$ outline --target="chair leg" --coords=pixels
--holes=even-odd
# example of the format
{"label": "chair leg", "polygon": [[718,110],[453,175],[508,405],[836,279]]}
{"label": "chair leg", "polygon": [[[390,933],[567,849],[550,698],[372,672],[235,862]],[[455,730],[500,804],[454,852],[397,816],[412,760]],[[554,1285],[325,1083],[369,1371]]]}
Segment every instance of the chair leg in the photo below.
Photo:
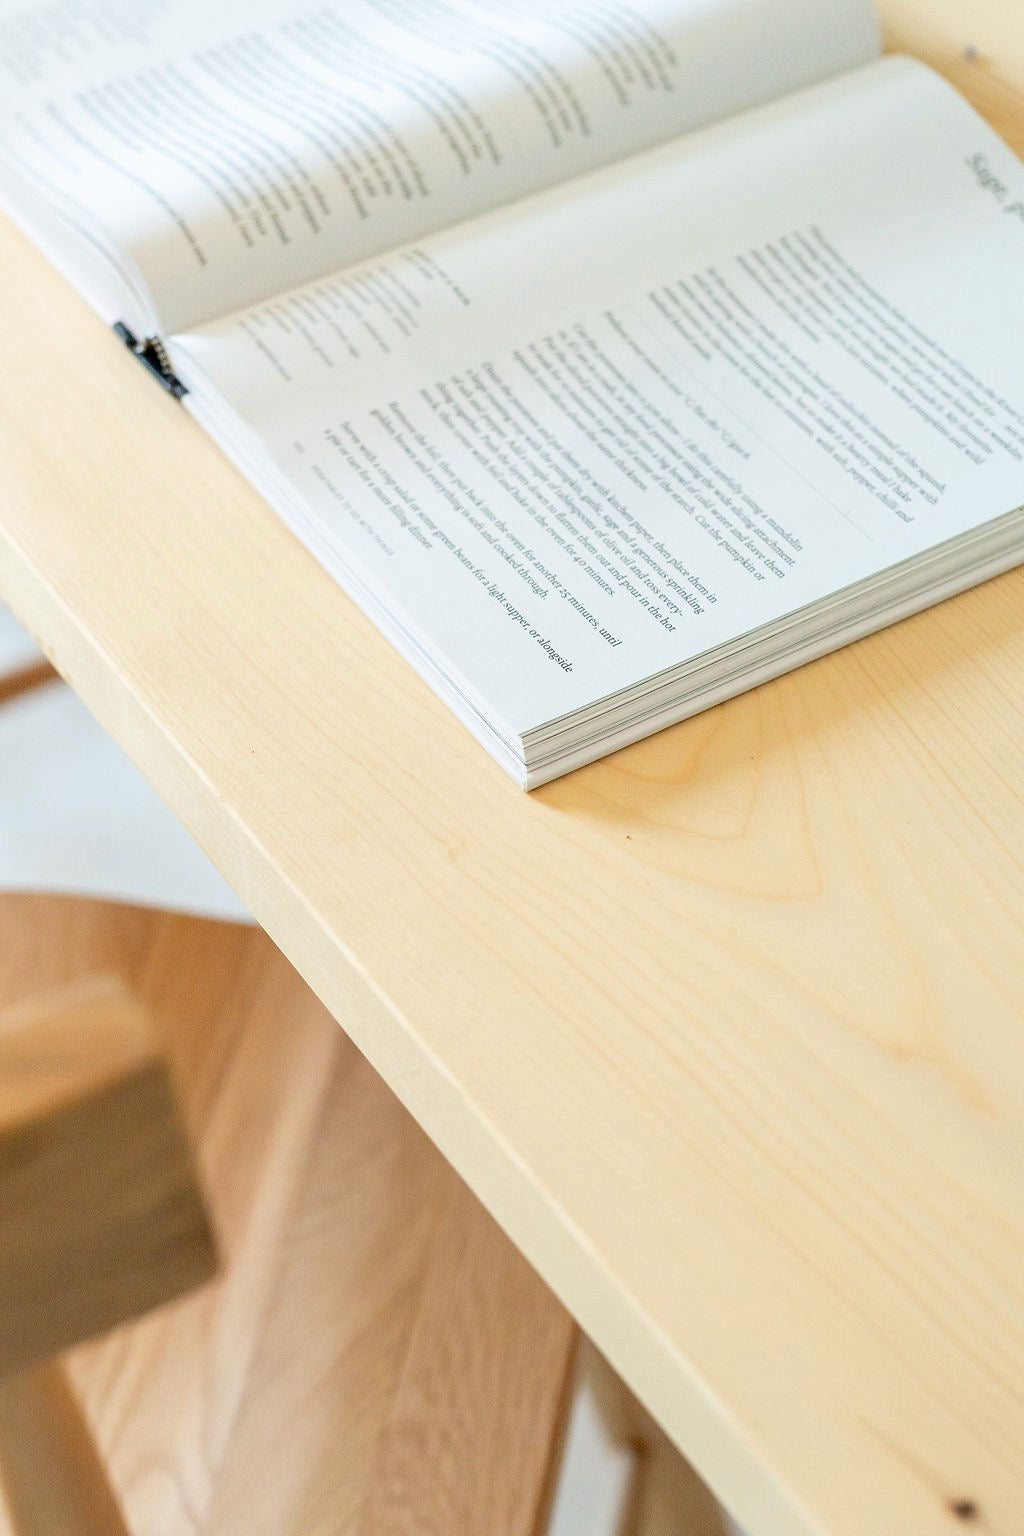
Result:
{"label": "chair leg", "polygon": [[49,1363],[34,1369],[0,1378],[0,1476],[15,1536],[130,1536],[80,1409],[60,1365]]}
{"label": "chair leg", "polygon": [[0,705],[11,700],[52,680],[59,675],[48,661],[41,661],[0,677]]}
{"label": "chair leg", "polygon": [[633,1446],[639,1455],[631,1502],[622,1536],[729,1536],[729,1523],[725,1513],[699,1476],[593,1346],[586,1342],[581,1362],[612,1439]]}

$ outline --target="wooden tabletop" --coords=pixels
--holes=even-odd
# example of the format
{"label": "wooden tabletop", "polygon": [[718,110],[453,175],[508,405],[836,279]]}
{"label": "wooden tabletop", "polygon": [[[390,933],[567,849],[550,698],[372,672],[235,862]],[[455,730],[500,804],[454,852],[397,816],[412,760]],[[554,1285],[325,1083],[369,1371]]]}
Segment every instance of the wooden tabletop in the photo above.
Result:
{"label": "wooden tabletop", "polygon": [[[1021,1536],[1024,1502],[1024,573],[1015,573],[535,793],[521,794],[342,595],[180,409],[162,396],[35,253],[5,225],[0,232],[0,588],[85,700],[148,774],[351,1035],[754,1536],[932,1536],[964,1530]],[[1017,0],[888,0],[891,39],[939,65],[1024,152],[1024,37]]]}

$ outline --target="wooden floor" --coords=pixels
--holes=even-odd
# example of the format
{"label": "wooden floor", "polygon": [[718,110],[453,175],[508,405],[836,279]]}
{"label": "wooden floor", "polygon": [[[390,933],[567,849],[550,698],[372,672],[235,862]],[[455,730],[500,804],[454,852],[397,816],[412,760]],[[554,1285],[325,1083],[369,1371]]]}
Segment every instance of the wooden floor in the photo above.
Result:
{"label": "wooden floor", "polygon": [[[10,1002],[43,971],[55,986],[74,976],[83,952],[121,972],[162,1016],[225,1256],[223,1277],[194,1296],[73,1354],[69,1361],[134,1532],[155,1536],[357,1536],[395,1480],[382,1474],[381,1457],[395,1457],[394,1437],[383,1433],[408,1382],[411,1339],[426,1307],[444,1305],[436,1289],[425,1298],[422,1277],[455,1226],[465,1229],[468,1191],[262,933],[173,917],[157,919],[95,903],[80,906],[71,941],[55,953],[38,899],[1,897],[0,902],[0,997]],[[564,1357],[571,1323],[523,1264],[534,1348]],[[433,1484],[437,1533],[464,1527],[446,1502],[460,1496],[440,1470]],[[494,1263],[506,1265],[512,1250],[480,1211],[469,1222],[479,1244],[495,1238]],[[521,1482],[529,1446],[509,1446],[508,1479]],[[455,1361],[461,1377],[475,1368],[464,1356]],[[184,936],[191,950],[189,967],[180,964]]]}

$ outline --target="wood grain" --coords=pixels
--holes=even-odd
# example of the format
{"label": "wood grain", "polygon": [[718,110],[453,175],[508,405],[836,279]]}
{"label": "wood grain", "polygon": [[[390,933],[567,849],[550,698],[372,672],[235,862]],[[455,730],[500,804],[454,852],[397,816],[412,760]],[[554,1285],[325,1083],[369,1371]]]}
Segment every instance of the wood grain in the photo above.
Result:
{"label": "wood grain", "polygon": [[[96,973],[54,990],[48,989],[0,1012],[0,1139],[78,1099],[84,1098],[153,1064],[159,1058],[152,1023],[144,1009],[118,978]],[[64,911],[62,903],[54,911]]]}
{"label": "wood grain", "polygon": [[508,1536],[542,1536],[568,1399],[575,1331],[568,1316],[464,1186],[453,1179],[433,1241],[389,1421],[370,1469],[369,1491],[357,1536],[480,1536],[482,1530]]}
{"label": "wood grain", "polygon": [[[145,1009],[119,979],[94,975],[48,993],[42,977],[41,994],[0,1012],[0,1484],[18,1536],[128,1536],[115,1497],[64,1371],[47,1358],[178,1297],[208,1279],[216,1269],[216,1250],[170,1076]],[[58,944],[61,903],[54,903],[49,931]]]}
{"label": "wood grain", "polygon": [[51,1364],[0,1378],[0,1486],[17,1536],[129,1536],[81,1411],[60,1365]]}
{"label": "wood grain", "polygon": [[169,1071],[155,1043],[146,1012],[119,981],[98,976],[0,1014],[0,1376],[21,1371],[178,1296],[207,1280],[216,1269],[216,1251]]}
{"label": "wood grain", "polygon": [[227,1271],[221,1278],[182,1303],[125,1328],[71,1357],[71,1368],[133,1531],[189,1532],[196,1509],[203,1507],[247,1383],[277,1259],[277,1246],[318,1119],[338,1032],[265,935],[250,929],[86,901],[0,895],[0,1002],[12,1010],[47,988],[57,991],[98,970],[120,977],[158,1022],[200,1164]]}
{"label": "wood grain", "polygon": [[[96,713],[133,755],[362,1048],[733,1511],[760,1536],[952,1535],[968,1507],[987,1536],[1018,1536],[1022,1498],[1024,1064],[1019,1025],[1024,1012],[1023,580],[1016,572],[536,793],[520,797],[180,411],[157,393],[24,242],[5,230],[0,328],[0,587]],[[963,12],[944,1],[890,0],[891,40],[922,48],[1024,149],[1018,5],[993,0],[966,13],[986,63],[965,63]]]}
{"label": "wood grain", "polygon": [[[72,1355],[72,1369],[133,1531],[217,1536],[459,1536],[463,1532],[534,1536],[548,1490],[577,1334],[567,1315],[262,933],[227,925],[89,903],[0,896],[0,996],[19,997],[44,964],[57,985],[83,963],[122,968],[162,1020],[226,1254],[222,1277],[200,1294]],[[66,1078],[37,1068],[24,1082],[60,1099]],[[109,1035],[96,1048],[106,1064],[112,1056]]]}

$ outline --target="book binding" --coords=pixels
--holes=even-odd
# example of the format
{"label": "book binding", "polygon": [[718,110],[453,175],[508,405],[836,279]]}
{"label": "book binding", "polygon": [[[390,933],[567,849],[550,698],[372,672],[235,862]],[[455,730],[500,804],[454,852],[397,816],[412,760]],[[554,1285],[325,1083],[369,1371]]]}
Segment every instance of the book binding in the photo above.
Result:
{"label": "book binding", "polygon": [[177,399],[182,399],[189,391],[173,371],[165,346],[160,338],[151,335],[141,342],[123,321],[117,321],[112,328],[127,348],[158,382],[163,389]]}

